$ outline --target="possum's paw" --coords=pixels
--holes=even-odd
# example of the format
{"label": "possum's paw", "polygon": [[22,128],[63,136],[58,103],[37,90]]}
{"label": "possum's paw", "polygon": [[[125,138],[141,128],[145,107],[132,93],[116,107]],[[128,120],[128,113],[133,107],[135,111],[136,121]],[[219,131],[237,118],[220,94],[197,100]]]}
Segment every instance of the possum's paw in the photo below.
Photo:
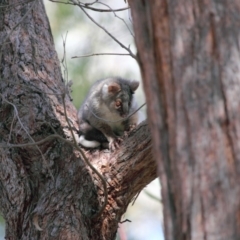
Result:
{"label": "possum's paw", "polygon": [[125,130],[123,135],[125,136],[123,137],[128,137],[130,131],[134,130],[136,128],[137,124],[133,124],[129,125],[129,127],[126,132]]}
{"label": "possum's paw", "polygon": [[119,137],[117,138],[112,139],[109,143],[109,148],[112,152],[113,151],[119,148],[121,143],[123,140],[123,139]]}
{"label": "possum's paw", "polygon": [[129,126],[129,130],[127,131],[131,131],[137,127],[137,124],[132,124],[130,125]]}

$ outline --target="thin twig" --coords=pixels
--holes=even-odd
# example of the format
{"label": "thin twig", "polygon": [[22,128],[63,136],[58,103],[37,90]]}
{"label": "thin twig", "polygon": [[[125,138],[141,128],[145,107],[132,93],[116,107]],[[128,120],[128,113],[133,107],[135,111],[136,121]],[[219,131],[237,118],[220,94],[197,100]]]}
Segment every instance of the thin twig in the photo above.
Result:
{"label": "thin twig", "polygon": [[94,11],[101,12],[115,12],[124,11],[129,9],[129,7],[122,8],[116,9],[101,9],[89,7],[85,5],[83,5],[83,7]]}
{"label": "thin twig", "polygon": [[162,203],[162,200],[159,198],[155,196],[151,193],[145,189],[143,191],[147,196],[156,201]]}
{"label": "thin twig", "polygon": [[124,220],[119,222],[121,224],[125,223],[126,222],[133,222],[131,220],[127,219]]}
{"label": "thin twig", "polygon": [[[15,121],[16,115],[14,114],[11,124],[10,130],[8,138],[8,144],[10,142],[13,129],[14,119]],[[15,111],[14,112],[15,114]]]}
{"label": "thin twig", "polygon": [[[8,99],[5,99],[3,95],[0,92],[0,96],[1,96],[3,101],[4,101],[13,107],[17,118],[20,125],[27,135],[32,142],[35,143],[35,141],[31,136],[27,130],[24,126],[19,116],[18,111],[15,105],[7,100]],[[43,154],[41,150],[38,146],[39,145],[35,145],[46,165],[48,169],[49,173],[52,178],[53,181],[54,179],[54,178],[51,171],[46,159]]]}
{"label": "thin twig", "polygon": [[66,106],[65,101],[65,94],[63,94],[62,97],[64,109],[64,114],[69,128],[74,142],[74,146],[80,153],[85,162],[97,176],[101,179],[104,191],[104,202],[101,207],[99,211],[92,217],[96,218],[100,216],[104,210],[108,202],[108,198],[107,185],[106,181],[99,171],[94,167],[86,156],[82,149],[79,147],[76,139],[72,129],[71,125],[67,116]]}
{"label": "thin twig", "polygon": [[0,144],[0,148],[15,148],[30,147],[40,145],[46,143],[48,141],[56,138],[66,143],[71,144],[72,144],[71,142],[65,139],[58,134],[52,134],[41,140],[32,142],[31,143],[15,144]]}
{"label": "thin twig", "polygon": [[85,3],[80,3],[78,4],[72,3],[69,1],[67,2],[55,0],[48,0],[51,2],[64,4],[71,5],[80,5],[85,8],[93,11],[102,12],[114,12],[112,11],[116,12],[123,11],[130,9],[129,7],[122,8],[116,9],[102,9],[90,7],[88,6],[96,3],[100,3],[97,1],[96,1],[92,3],[88,4],[87,3],[83,4]]}
{"label": "thin twig", "polygon": [[135,196],[132,203],[132,207],[134,205],[137,199],[141,192],[140,190]]}
{"label": "thin twig", "polygon": [[[99,211],[92,217],[95,218],[96,218],[100,216],[104,210],[108,202],[108,198],[107,185],[106,181],[99,171],[94,167],[86,156],[82,149],[79,147],[77,141],[73,132],[73,129],[70,122],[69,121],[69,117],[68,119],[67,113],[65,99],[66,95],[66,91],[68,91],[68,89],[66,89],[62,95],[62,100],[63,104],[64,114],[66,120],[72,136],[74,144],[74,146],[80,153],[85,162],[91,169],[100,179],[102,182],[103,187],[104,191],[104,202],[101,207]],[[64,41],[64,39],[63,38],[64,55],[62,61],[63,66],[65,70],[66,74],[65,76],[67,77],[66,80],[68,82],[67,66],[66,57],[66,42],[67,34]],[[66,85],[66,88],[68,88],[68,85]]]}
{"label": "thin twig", "polygon": [[119,17],[112,8],[108,5],[104,3],[99,2],[99,4],[101,4],[107,7],[111,10],[112,10],[113,13],[115,17],[116,17],[122,21],[123,21],[123,22],[129,31],[133,38],[134,36],[134,35],[130,28],[123,18]]}
{"label": "thin twig", "polygon": [[68,69],[67,65],[66,50],[66,41],[68,32],[67,31],[65,38],[65,40],[62,36],[63,40],[63,49],[64,49],[62,61],[61,60],[62,64],[62,65],[64,69],[64,78],[67,82],[68,84]]}
{"label": "thin twig", "polygon": [[116,53],[95,53],[86,55],[79,56],[75,56],[71,57],[72,59],[75,58],[81,58],[86,57],[97,56],[106,55],[110,55],[125,56],[130,56],[130,54]]}
{"label": "thin twig", "polygon": [[86,105],[89,109],[92,114],[98,119],[105,121],[103,122],[107,122],[114,123],[124,121],[128,119],[138,111],[144,106],[147,104],[145,103],[143,104],[138,108],[126,117],[119,120],[113,121],[102,118],[96,115],[88,105]]}
{"label": "thin twig", "polygon": [[85,5],[92,5],[98,2],[98,0],[95,1],[91,3],[85,3]]}
{"label": "thin twig", "polygon": [[[125,20],[116,15],[115,12],[119,11],[120,10],[126,10],[130,8],[118,9],[112,9],[111,7],[106,4],[99,2],[96,1],[90,4],[84,4],[79,2],[79,4],[76,0],[72,0],[68,2],[64,2],[55,0],[49,0],[49,1],[58,3],[74,5],[79,6],[84,13],[85,13],[87,17],[106,33],[116,42],[130,54],[126,54],[127,56],[131,56],[133,58],[137,60],[137,58],[135,54],[130,50],[130,47],[127,47],[118,40],[107,30],[93,19],[84,9],[85,8],[101,12],[113,12],[115,16],[116,17],[123,21],[128,29],[131,35],[133,36],[133,34],[131,30],[125,21]],[[87,6],[87,5],[91,5],[95,3],[97,3],[96,2],[103,5],[108,7],[109,8],[108,10],[94,9],[90,7]],[[81,56],[83,57],[87,57],[97,55],[101,55],[99,54],[93,54],[95,55],[91,55]],[[124,55],[122,54],[100,54],[103,55]],[[76,58],[78,57],[74,57],[72,58]]]}
{"label": "thin twig", "polygon": [[133,26],[133,21],[132,20],[130,8],[128,10],[128,16],[129,20],[132,24]]}
{"label": "thin twig", "polygon": [[88,18],[100,28],[107,34],[116,42],[123,48],[128,52],[129,52],[129,54],[132,58],[137,59],[136,56],[137,55],[134,55],[130,49],[131,48],[129,48],[124,45],[118,40],[108,31],[101,25],[92,18],[86,11],[83,7],[83,6],[77,3],[76,0],[71,0],[75,5],[79,6],[84,13],[85,13]]}

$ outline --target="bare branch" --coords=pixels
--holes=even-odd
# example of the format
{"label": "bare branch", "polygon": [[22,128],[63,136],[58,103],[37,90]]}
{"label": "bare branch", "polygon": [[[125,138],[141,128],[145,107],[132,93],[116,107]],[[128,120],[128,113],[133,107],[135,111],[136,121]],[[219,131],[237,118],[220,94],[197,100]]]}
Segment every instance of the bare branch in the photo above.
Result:
{"label": "bare branch", "polygon": [[[55,0],[49,0],[49,1],[57,3],[67,4],[79,6],[84,13],[85,13],[87,17],[106,33],[116,42],[130,54],[121,54],[115,53],[117,54],[112,53],[106,54],[92,54],[80,57],[88,57],[96,55],[117,55],[121,56],[122,55],[126,56],[130,56],[134,58],[135,59],[137,59],[135,54],[130,50],[130,47],[127,47],[118,40],[107,30],[93,19],[84,9],[84,8],[101,12],[113,12],[115,17],[120,18],[118,19],[122,20],[132,36],[133,36],[133,34],[130,28],[127,24],[124,19],[118,16],[115,12],[120,11],[118,10],[120,9],[113,9],[108,5],[101,2],[96,1],[92,3],[88,4],[83,4],[85,3],[78,2],[75,0],[71,0],[68,2],[59,1]],[[91,5],[96,3],[98,3],[103,5],[109,8],[110,9],[105,10],[88,7],[88,5]],[[122,9],[119,10],[127,10],[130,8],[128,6],[127,8]],[[80,58],[78,57],[71,57],[74,58]]]}
{"label": "bare branch", "polygon": [[83,6],[77,3],[76,0],[71,0],[74,4],[80,7],[81,9],[92,22],[93,22],[107,34],[116,42],[123,48],[128,52],[129,52],[129,54],[132,58],[137,59],[136,57],[137,56],[133,54],[129,47],[127,47],[124,45],[118,40],[107,30],[92,18],[86,11],[83,7]]}
{"label": "bare branch", "polygon": [[133,222],[131,220],[127,219],[124,220],[119,222],[121,224],[127,222]]}
{"label": "bare branch", "polygon": [[61,60],[64,70],[64,75],[66,78],[67,85],[64,87],[67,88],[67,92],[65,88],[65,90],[62,95],[62,100],[63,104],[64,114],[66,120],[73,139],[73,147],[75,147],[80,153],[82,157],[85,162],[91,169],[100,179],[102,183],[104,192],[104,202],[101,207],[99,211],[92,217],[95,218],[100,217],[108,202],[108,196],[107,185],[106,181],[99,171],[94,167],[86,156],[83,151],[78,145],[78,143],[73,132],[73,129],[70,122],[69,123],[69,119],[67,115],[66,105],[65,100],[66,94],[68,94],[69,87],[68,84],[68,71],[66,57],[66,45],[67,33],[65,39],[63,39],[63,43],[64,53],[62,61]]}
{"label": "bare branch", "polygon": [[[104,191],[104,202],[100,209],[98,213],[93,216],[95,218],[99,217],[104,210],[107,204],[108,200],[107,188],[107,184],[105,180],[98,170],[93,167],[93,166],[85,155],[81,148],[79,147],[68,118],[67,115],[65,100],[66,93],[64,92],[62,95],[63,104],[64,110],[64,114],[69,128],[73,139],[74,144],[60,136],[61,135],[55,134],[51,135],[37,142],[33,139],[24,126],[18,114],[18,111],[15,105],[4,98],[4,97],[1,93],[2,100],[11,105],[14,109],[14,116],[17,117],[19,123],[22,129],[25,131],[29,138],[32,142],[31,143],[19,144],[7,144],[0,144],[1,149],[2,148],[7,148],[18,147],[16,148],[34,146],[37,148],[41,155],[48,168],[50,174],[53,180],[53,176],[46,160],[38,145],[40,145],[46,142],[55,138],[59,139],[69,144],[79,151],[82,156],[82,157],[86,163],[97,176],[101,179]],[[66,55],[64,55],[63,64],[65,64],[65,61]],[[65,41],[64,43],[64,48],[65,46]],[[66,69],[66,64],[65,67]],[[13,122],[11,125],[12,126]]]}
{"label": "bare branch", "polygon": [[143,191],[147,196],[156,201],[162,203],[162,199],[161,199],[158,197],[157,197],[145,189]]}
{"label": "bare branch", "polygon": [[[25,132],[29,138],[32,142],[32,143],[36,143],[34,139],[31,136],[28,131],[23,124],[18,114],[18,111],[15,105],[7,100],[0,92],[0,96],[1,96],[3,101],[4,101],[13,107],[14,109],[15,116],[16,116],[21,127]],[[41,150],[37,144],[35,144],[35,145],[46,165],[48,169],[49,173],[52,178],[53,179],[54,179],[51,171],[49,167],[48,163]]]}
{"label": "bare branch", "polygon": [[97,56],[106,55],[110,55],[125,56],[130,56],[130,54],[116,53],[94,53],[92,54],[85,55],[79,56],[73,56],[72,59],[75,58],[81,58],[86,57]]}
{"label": "bare branch", "polygon": [[[92,109],[89,108],[89,109],[93,115],[97,118],[106,122],[114,123],[127,120],[129,118],[142,108],[142,107],[146,105],[146,103],[143,103],[141,106],[131,113],[126,117],[119,120],[113,121],[102,118],[96,115],[92,110]],[[88,108],[88,105],[87,106]]]}
{"label": "bare branch", "polygon": [[66,52],[66,41],[68,32],[67,31],[65,38],[65,40],[62,35],[63,41],[63,47],[64,51],[63,53],[63,57],[61,61],[62,65],[64,69],[64,78],[68,84],[68,69],[67,65]]}
{"label": "bare branch", "polygon": [[[129,7],[122,8],[116,9],[104,9],[89,7],[89,5],[92,5],[96,3],[101,3],[97,1],[96,1],[92,3],[81,3],[81,2],[78,4],[85,8],[93,11],[102,12],[115,12],[124,11],[130,9]],[[79,5],[74,3],[73,3],[69,1],[67,2],[60,1],[54,0],[48,0],[51,2],[64,4],[73,5]]]}
{"label": "bare branch", "polygon": [[72,144],[69,140],[65,139],[58,134],[53,134],[49,136],[48,136],[45,138],[41,140],[32,142],[31,143],[15,144],[0,144],[0,147],[3,148],[16,148],[29,147],[36,146],[46,143],[48,141],[57,138],[55,139],[59,139],[64,142],[70,144]]}
{"label": "bare branch", "polygon": [[101,9],[89,7],[85,5],[83,7],[94,11],[101,12],[115,12],[124,11],[129,9],[129,7],[122,8],[118,9]]}
{"label": "bare branch", "polygon": [[88,5],[86,6],[91,5],[92,5],[98,2],[98,0],[95,1],[91,3],[85,3],[85,5]]}
{"label": "bare branch", "polygon": [[122,21],[123,21],[123,22],[129,31],[133,38],[134,36],[134,35],[130,28],[124,19],[118,16],[112,8],[108,5],[104,3],[99,2],[99,4],[101,4],[107,7],[111,10],[112,10],[113,13],[115,17],[116,17]]}
{"label": "bare branch", "polygon": [[[8,138],[8,144],[10,141],[13,130],[13,127],[14,121],[16,118],[16,114],[14,114],[13,118],[11,122],[10,131]],[[15,113],[15,111],[13,112]]]}

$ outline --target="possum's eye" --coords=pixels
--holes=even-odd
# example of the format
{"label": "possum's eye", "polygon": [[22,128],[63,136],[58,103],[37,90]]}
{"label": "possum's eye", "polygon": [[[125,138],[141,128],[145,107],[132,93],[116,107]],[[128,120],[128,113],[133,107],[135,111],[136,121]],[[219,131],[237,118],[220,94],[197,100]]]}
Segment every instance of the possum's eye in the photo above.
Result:
{"label": "possum's eye", "polygon": [[117,109],[121,107],[122,106],[122,102],[120,100],[116,100],[115,105],[115,106]]}

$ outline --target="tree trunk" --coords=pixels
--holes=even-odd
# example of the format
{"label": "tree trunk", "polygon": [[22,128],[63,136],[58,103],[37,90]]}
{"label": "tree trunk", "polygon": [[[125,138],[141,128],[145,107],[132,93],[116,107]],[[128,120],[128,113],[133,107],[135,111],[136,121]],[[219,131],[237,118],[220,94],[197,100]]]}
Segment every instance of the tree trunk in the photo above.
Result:
{"label": "tree trunk", "polygon": [[240,239],[240,137],[240,12],[240,4],[239,0],[227,1],[186,1],[182,0],[178,1],[168,0],[148,1],[129,0],[132,11],[136,42],[141,70],[144,81],[144,86],[147,98],[149,122],[152,135],[154,154],[158,162],[158,167],[162,188],[162,195],[164,207],[165,240],[182,240],[221,239],[225,240]]}
{"label": "tree trunk", "polygon": [[[62,80],[59,63],[53,44],[53,40],[42,1],[35,1],[26,3],[10,0],[0,4],[0,86],[1,90],[0,95],[0,209],[6,221],[6,240],[21,239],[84,239],[105,239],[110,240],[115,238],[118,224],[129,203],[140,190],[156,177],[156,165],[151,153],[151,143],[150,134],[146,123],[142,123],[138,128],[129,133],[118,150],[112,153],[97,150],[84,153],[89,161],[83,161],[83,156],[74,142],[73,131],[76,137],[77,121],[76,110],[67,94],[67,87]],[[105,205],[106,196],[108,197]]]}

